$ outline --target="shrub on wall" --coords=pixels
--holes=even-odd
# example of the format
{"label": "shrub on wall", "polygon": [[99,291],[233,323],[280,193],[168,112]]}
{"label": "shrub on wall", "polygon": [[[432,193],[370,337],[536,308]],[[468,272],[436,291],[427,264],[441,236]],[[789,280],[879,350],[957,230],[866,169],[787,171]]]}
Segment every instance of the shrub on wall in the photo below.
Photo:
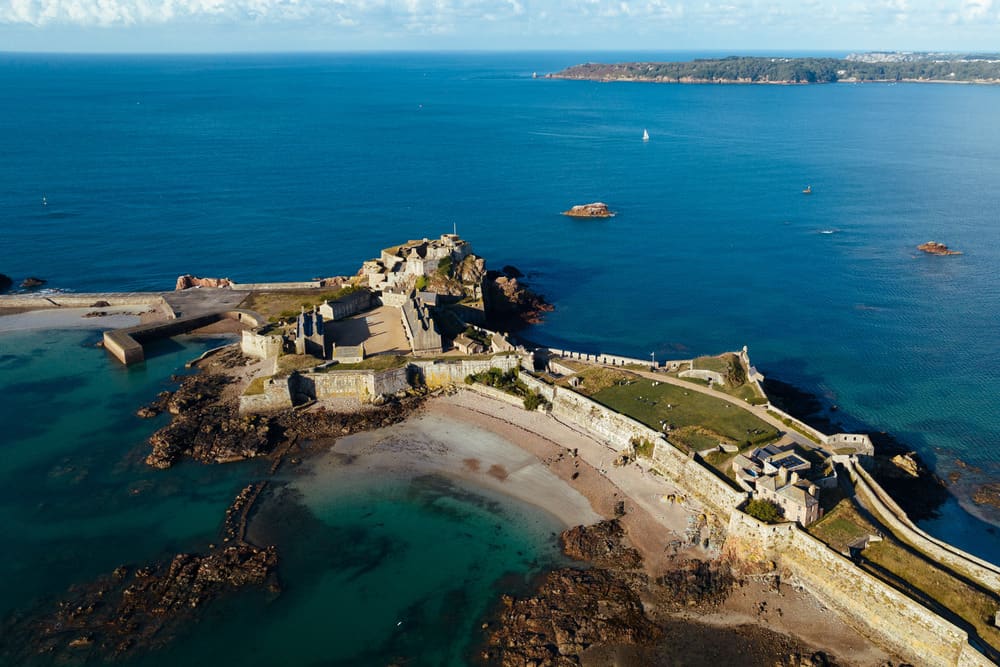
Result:
{"label": "shrub on wall", "polygon": [[747,505],[745,510],[748,515],[770,524],[781,522],[784,518],[782,509],[777,505],[771,501],[760,499],[753,499]]}

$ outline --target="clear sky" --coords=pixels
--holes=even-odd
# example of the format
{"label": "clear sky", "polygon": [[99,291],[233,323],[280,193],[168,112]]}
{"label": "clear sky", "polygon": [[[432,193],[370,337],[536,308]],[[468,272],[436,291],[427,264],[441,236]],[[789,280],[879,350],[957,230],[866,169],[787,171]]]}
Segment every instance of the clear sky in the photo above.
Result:
{"label": "clear sky", "polygon": [[883,50],[1000,51],[1000,0],[703,0],[692,2],[681,0],[0,0],[0,51],[71,51],[106,52],[442,50],[601,50],[820,51]]}

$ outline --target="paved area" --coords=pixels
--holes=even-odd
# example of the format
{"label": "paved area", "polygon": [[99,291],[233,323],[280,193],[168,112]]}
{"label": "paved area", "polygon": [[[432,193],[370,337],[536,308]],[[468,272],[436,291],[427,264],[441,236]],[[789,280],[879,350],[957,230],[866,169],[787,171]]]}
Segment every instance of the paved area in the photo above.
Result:
{"label": "paved area", "polygon": [[365,343],[365,352],[369,355],[385,353],[409,354],[410,349],[401,320],[399,309],[389,306],[382,306],[366,313],[328,324],[333,330],[334,340],[337,345],[351,346]]}
{"label": "paved area", "polygon": [[185,291],[163,292],[163,298],[175,313],[176,317],[187,317],[219,312],[235,309],[246,299],[250,292],[246,291],[215,288],[192,288]]}

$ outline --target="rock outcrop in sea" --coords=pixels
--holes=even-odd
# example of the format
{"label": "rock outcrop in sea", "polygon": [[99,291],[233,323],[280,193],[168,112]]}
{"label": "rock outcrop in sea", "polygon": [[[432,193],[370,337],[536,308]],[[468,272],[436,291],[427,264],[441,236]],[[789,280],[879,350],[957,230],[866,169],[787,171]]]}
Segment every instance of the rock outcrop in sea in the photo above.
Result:
{"label": "rock outcrop in sea", "polygon": [[29,289],[33,289],[41,286],[47,283],[46,279],[35,277],[28,277],[20,284],[21,288]]}
{"label": "rock outcrop in sea", "polygon": [[[489,325],[496,330],[505,331],[512,331],[529,324],[539,323],[545,312],[550,312],[555,309],[543,296],[531,290],[522,278],[514,277],[510,274],[490,271],[483,282],[484,309]],[[504,267],[518,273],[522,273],[513,267]]]}
{"label": "rock outcrop in sea", "polygon": [[13,284],[13,280],[8,276],[4,274],[0,273],[0,293],[3,293],[10,289]]}
{"label": "rock outcrop in sea", "polygon": [[616,214],[610,210],[607,204],[599,202],[572,206],[569,210],[563,212],[563,215],[574,217],[586,217],[591,218],[595,217],[602,218],[612,217]]}
{"label": "rock outcrop in sea", "polygon": [[928,254],[947,256],[945,255],[958,255],[962,254],[961,251],[952,250],[947,245],[933,241],[929,241],[919,245],[916,248]]}

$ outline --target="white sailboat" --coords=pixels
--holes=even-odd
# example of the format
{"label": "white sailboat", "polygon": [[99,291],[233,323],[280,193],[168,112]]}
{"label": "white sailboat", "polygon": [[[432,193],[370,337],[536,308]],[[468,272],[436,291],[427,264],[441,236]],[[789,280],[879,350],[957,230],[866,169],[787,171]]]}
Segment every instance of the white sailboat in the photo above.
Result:
{"label": "white sailboat", "polygon": [[650,138],[648,131],[644,128],[642,139],[642,141],[647,142],[651,139]]}

